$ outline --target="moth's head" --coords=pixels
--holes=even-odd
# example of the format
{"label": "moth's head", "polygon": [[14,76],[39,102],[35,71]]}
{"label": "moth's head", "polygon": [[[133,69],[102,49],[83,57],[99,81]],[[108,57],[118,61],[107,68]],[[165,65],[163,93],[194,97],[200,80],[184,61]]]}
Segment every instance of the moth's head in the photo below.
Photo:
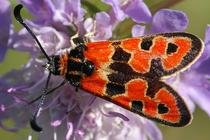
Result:
{"label": "moth's head", "polygon": [[56,75],[60,75],[60,59],[59,55],[55,55],[50,57],[50,61],[45,64],[44,67],[52,73],[52,74]]}

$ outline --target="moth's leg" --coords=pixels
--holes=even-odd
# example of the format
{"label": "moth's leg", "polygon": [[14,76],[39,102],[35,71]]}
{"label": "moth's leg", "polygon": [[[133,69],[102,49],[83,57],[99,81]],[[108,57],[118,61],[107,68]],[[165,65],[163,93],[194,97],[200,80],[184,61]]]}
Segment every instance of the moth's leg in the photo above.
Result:
{"label": "moth's leg", "polygon": [[48,89],[49,83],[51,76],[51,72],[49,72],[47,79],[47,81],[45,85],[45,89],[44,87],[43,92],[40,98],[41,99],[38,105],[37,110],[35,110],[35,111],[31,119],[30,118],[30,123],[31,127],[34,131],[41,132],[42,130],[42,128],[37,124],[36,120],[40,113],[42,109],[42,107],[46,98],[46,94]]}
{"label": "moth's leg", "polygon": [[77,44],[74,40],[79,37],[79,33],[78,32],[70,38],[70,43],[72,48],[74,48],[78,45]]}
{"label": "moth's leg", "polygon": [[45,87],[43,91],[43,94],[37,98],[30,102],[31,103],[32,103],[40,99],[40,101],[37,109],[34,113],[30,121],[31,128],[35,131],[40,132],[42,131],[42,128],[37,124],[36,120],[40,113],[42,109],[42,106],[45,100],[47,95],[51,93],[65,84],[66,82],[65,80],[57,86],[49,91],[46,90],[48,90],[49,80],[50,82],[51,73],[49,73]]}
{"label": "moth's leg", "polygon": [[[93,24],[93,31],[87,33],[83,36],[82,37],[79,33],[79,29],[78,31],[77,29],[77,33],[71,37],[70,42],[72,47],[74,48],[80,45],[82,45],[88,42],[90,42],[91,38],[95,36],[96,30],[96,22],[94,19]],[[78,30],[77,26],[75,24],[74,27],[75,25]]]}
{"label": "moth's leg", "polygon": [[87,33],[84,35],[87,40],[86,41],[86,42],[90,42],[90,39],[95,36],[96,32],[96,20],[94,20],[93,23],[93,30],[92,31]]}
{"label": "moth's leg", "polygon": [[[65,86],[66,80],[63,80],[62,82],[55,87],[48,91],[47,91],[45,95],[48,95],[52,93],[56,90],[63,86],[64,84]],[[40,99],[41,99],[42,95],[40,95],[40,96],[29,102],[29,104],[31,104],[35,102]]]}

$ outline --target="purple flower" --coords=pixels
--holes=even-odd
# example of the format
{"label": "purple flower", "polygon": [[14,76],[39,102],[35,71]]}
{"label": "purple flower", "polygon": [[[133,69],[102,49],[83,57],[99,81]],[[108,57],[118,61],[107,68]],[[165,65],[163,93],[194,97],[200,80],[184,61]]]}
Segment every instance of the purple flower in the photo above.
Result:
{"label": "purple flower", "polygon": [[165,9],[162,9],[155,13],[154,17],[153,15],[152,23],[151,32],[154,33],[173,32],[184,31],[186,28],[188,24],[188,19],[185,13],[181,12],[181,11]]}
{"label": "purple flower", "polygon": [[150,22],[152,15],[151,17],[151,13],[149,9],[146,5],[142,0],[131,0],[133,1],[125,0],[121,0],[123,1],[117,0],[101,0],[104,2],[112,6],[113,9],[112,10],[110,13],[111,13],[112,21],[120,21],[124,20],[127,16],[131,18],[134,21],[138,23],[145,23]]}
{"label": "purple flower", "polygon": [[124,20],[125,16],[125,15],[120,6],[120,2],[117,0],[104,0],[102,1],[112,6],[112,10],[114,10],[111,12],[115,13],[112,15],[114,15],[116,19],[120,20]]}
{"label": "purple flower", "polygon": [[10,15],[11,15],[10,7],[10,3],[6,0],[2,1],[0,1],[0,6],[1,4],[0,11],[0,18],[1,16],[0,29],[1,32],[0,37],[0,62],[2,62],[4,58],[8,48],[9,39],[11,27],[11,19]]}
{"label": "purple flower", "polygon": [[[132,32],[133,36],[143,35],[151,33],[161,32],[182,31],[187,27],[188,21],[187,17],[183,12],[172,10],[160,10],[152,17],[151,13],[145,3],[141,0],[132,0],[134,1],[124,0],[120,1],[116,0],[102,0],[113,7],[110,11],[103,11],[96,13],[95,17],[85,18],[85,11],[81,6],[80,0],[75,1],[71,0],[64,1],[56,0],[52,1],[48,0],[40,0],[36,1],[28,0],[20,0],[35,18],[33,21],[26,21],[38,38],[48,55],[59,54],[64,50],[72,47],[69,40],[78,31],[81,36],[87,33],[93,32],[92,40],[102,40],[116,37],[112,35],[112,32],[118,25],[122,21],[127,17],[131,18],[137,24],[133,26]],[[111,103],[95,97],[82,91],[76,93],[74,87],[67,84],[50,95],[49,95],[42,109],[42,113],[38,116],[38,122],[43,127],[44,132],[40,134],[40,139],[56,139],[57,136],[60,139],[69,139],[73,138],[80,139],[110,139],[114,140],[123,139],[140,139],[145,140],[148,138],[152,140],[162,140],[162,135],[155,123],[151,121],[136,115]],[[47,74],[42,67],[46,62],[40,54],[40,50],[24,28],[19,31],[14,33],[7,37],[13,49],[29,52],[32,55],[27,64],[23,66],[21,70],[12,70],[6,74],[0,77],[0,96],[2,96],[0,102],[1,115],[0,116],[0,127],[6,130],[13,131],[18,130],[27,125],[31,114],[36,110],[38,102],[29,105],[29,101],[39,96],[42,92],[43,86],[46,82]],[[49,84],[49,88],[53,88],[63,79],[60,77],[53,76]],[[15,126],[12,128],[8,128],[3,125],[3,121],[9,118],[15,121]],[[197,72],[200,76],[201,82],[205,85],[207,72],[204,77],[204,72],[200,73],[197,67],[190,72]],[[190,87],[190,77],[184,78],[186,74],[183,73],[179,76],[186,80],[180,80],[177,82],[186,84]],[[194,101],[190,95],[186,93],[186,102],[192,106],[194,105]],[[146,26],[138,25],[140,23],[148,24],[152,27],[150,31],[146,30]],[[200,66],[209,59],[209,54],[206,54]],[[177,80],[172,79],[171,85],[175,85]],[[9,35],[9,29],[4,33]],[[195,91],[191,86],[191,91]],[[208,112],[208,108],[203,109]],[[208,87],[204,90],[209,91]],[[199,100],[204,100],[203,97]],[[0,18],[4,17],[2,14]],[[208,44],[208,38],[206,43]],[[19,114],[18,118],[16,114]]]}
{"label": "purple flower", "polygon": [[[92,39],[96,40],[103,39],[108,39],[112,37],[112,25],[110,20],[111,20],[109,15],[105,12],[99,12],[101,13],[97,13],[95,19],[95,25],[94,24],[94,20],[91,18],[86,19],[84,23],[84,27],[87,33],[90,33],[95,31],[94,35]],[[95,28],[94,30],[94,26],[97,26]]]}
{"label": "purple flower", "polygon": [[137,37],[142,36],[146,34],[146,27],[141,25],[137,25],[137,24],[133,26],[132,29],[132,35],[133,37]]}
{"label": "purple flower", "polygon": [[145,26],[139,25],[134,25],[132,29],[132,35],[135,36],[140,36],[146,34],[157,33],[172,32],[176,32],[183,31],[187,28],[188,24],[188,19],[185,13],[177,10],[164,9],[157,11],[152,18],[151,22],[149,22],[149,24],[151,27],[150,31],[146,30]]}
{"label": "purple flower", "polygon": [[126,14],[136,22],[139,23],[147,23],[151,21],[151,17],[152,17],[151,13],[147,6],[143,1],[144,0],[133,0],[131,3],[131,1],[127,3],[124,7],[124,10]]}
{"label": "purple flower", "polygon": [[35,1],[27,0],[20,0],[21,3],[29,10],[32,15],[36,17],[36,22],[42,23],[43,24],[47,24],[51,23],[53,19],[52,19],[53,17],[54,9],[53,5],[51,1],[39,0]]}

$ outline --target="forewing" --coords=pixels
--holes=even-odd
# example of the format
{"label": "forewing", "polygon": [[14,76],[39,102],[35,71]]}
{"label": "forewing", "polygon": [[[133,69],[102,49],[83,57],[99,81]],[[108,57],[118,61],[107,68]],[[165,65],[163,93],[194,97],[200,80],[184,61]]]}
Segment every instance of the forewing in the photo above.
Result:
{"label": "forewing", "polygon": [[87,43],[87,51],[84,52],[85,57],[89,60],[95,63],[96,68],[100,69],[109,70],[107,66],[114,62],[120,62],[129,64],[135,72],[139,73],[144,74],[145,77],[153,77],[159,78],[168,76],[185,69],[189,67],[192,63],[198,59],[203,50],[203,42],[199,38],[194,35],[187,33],[181,32],[176,33],[168,33],[152,35],[145,36],[137,38],[132,38],[116,41],[109,41],[93,42]]}

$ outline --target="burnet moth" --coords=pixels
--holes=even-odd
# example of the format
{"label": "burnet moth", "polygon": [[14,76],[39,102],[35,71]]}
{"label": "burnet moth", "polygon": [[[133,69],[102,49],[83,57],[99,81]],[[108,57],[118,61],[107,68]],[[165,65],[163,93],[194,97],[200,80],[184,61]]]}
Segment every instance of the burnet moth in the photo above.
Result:
{"label": "burnet moth", "polygon": [[[195,35],[183,32],[167,33],[158,34],[112,41],[86,42],[86,38],[74,38],[73,41],[75,46],[69,51],[65,51],[59,55],[48,56],[39,41],[31,30],[24,22],[20,14],[20,11],[23,5],[17,5],[14,10],[15,18],[25,27],[35,40],[44,55],[48,61],[46,67],[49,72],[48,78],[42,96],[34,100],[41,99],[39,109],[43,103],[45,96],[68,82],[77,89],[79,88],[101,98],[109,101],[137,114],[168,126],[179,127],[185,126],[191,122],[192,117],[184,101],[174,89],[162,80],[188,68],[198,59],[204,49],[202,40],[195,36]],[[54,89],[48,90],[48,84],[50,80],[51,74],[64,77],[64,81]],[[43,129],[37,125],[36,118],[39,111],[38,109],[31,119],[31,127],[36,131],[40,131]]]}

